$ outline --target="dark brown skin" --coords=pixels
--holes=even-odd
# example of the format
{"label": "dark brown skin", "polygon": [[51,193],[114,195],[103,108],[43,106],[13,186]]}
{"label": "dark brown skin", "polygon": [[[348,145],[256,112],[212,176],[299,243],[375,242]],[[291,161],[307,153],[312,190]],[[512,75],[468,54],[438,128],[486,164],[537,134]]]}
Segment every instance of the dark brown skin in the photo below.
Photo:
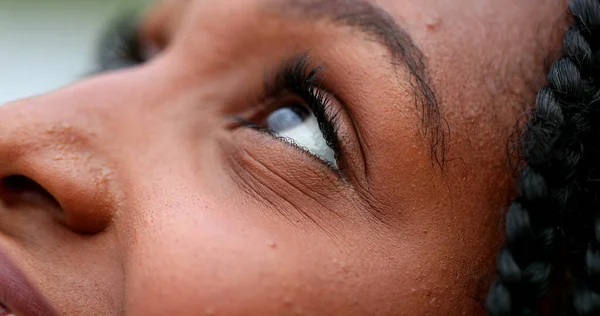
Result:
{"label": "dark brown skin", "polygon": [[[410,36],[426,57],[430,76],[452,133],[443,172],[432,160],[430,139],[423,130],[408,77],[395,75],[388,49],[347,27],[280,14],[268,0],[173,0],[159,2],[147,15],[142,29],[145,43],[163,50],[150,62],[132,69],[99,75],[52,93],[0,107],[0,178],[20,174],[38,183],[58,201],[59,207],[37,193],[16,195],[0,191],[4,204],[0,209],[0,247],[6,251],[60,314],[72,315],[483,315],[483,299],[494,270],[495,255],[502,242],[502,216],[512,191],[510,170],[506,162],[506,145],[518,116],[544,76],[543,56],[559,47],[565,4],[561,0],[380,0],[371,2],[385,9]],[[308,51],[315,62],[325,64],[328,83],[349,110],[341,116],[347,182],[304,152],[252,130],[232,127],[228,115],[250,116],[266,70],[273,69],[289,57]]]}

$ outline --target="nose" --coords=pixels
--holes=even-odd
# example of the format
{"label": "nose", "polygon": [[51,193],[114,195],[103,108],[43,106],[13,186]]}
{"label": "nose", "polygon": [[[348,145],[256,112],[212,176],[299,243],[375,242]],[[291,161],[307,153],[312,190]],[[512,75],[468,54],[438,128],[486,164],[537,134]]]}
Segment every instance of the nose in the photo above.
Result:
{"label": "nose", "polygon": [[66,91],[16,102],[0,107],[0,200],[0,211],[9,212],[18,212],[24,209],[34,209],[43,211],[44,216],[78,233],[91,234],[103,231],[110,223],[118,206],[118,192],[114,183],[111,161],[99,145],[101,141],[99,123],[100,117],[94,110],[94,106],[84,106],[92,101],[78,97],[77,87]]}
{"label": "nose", "polygon": [[122,192],[130,192],[131,186],[141,186],[140,181],[134,181],[148,173],[149,168],[156,168],[157,162],[175,159],[196,163],[199,159],[194,148],[205,148],[221,121],[216,118],[224,114],[223,91],[216,92],[205,81],[197,80],[190,84],[190,78],[204,78],[208,76],[189,75],[189,70],[184,63],[175,63],[167,56],[152,63],[127,70],[104,74],[83,81],[53,93],[0,106],[0,216],[4,208],[17,210],[25,206],[43,207],[46,215],[73,231],[89,234],[101,232],[110,225],[118,211],[131,195]]}

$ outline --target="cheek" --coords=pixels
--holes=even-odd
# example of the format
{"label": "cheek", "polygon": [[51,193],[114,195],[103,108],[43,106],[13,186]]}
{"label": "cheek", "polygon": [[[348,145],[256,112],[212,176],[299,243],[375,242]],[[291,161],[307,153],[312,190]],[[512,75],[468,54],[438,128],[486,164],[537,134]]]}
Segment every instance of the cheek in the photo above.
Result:
{"label": "cheek", "polygon": [[176,211],[164,208],[160,211],[165,216],[156,216],[135,227],[136,237],[128,250],[125,281],[126,312],[132,314],[184,314],[192,310],[207,314],[248,315],[278,315],[298,313],[326,315],[331,314],[357,315],[376,314],[398,315],[401,310],[414,310],[417,305],[426,306],[426,293],[418,286],[419,278],[427,268],[414,263],[424,256],[417,253],[408,245],[402,247],[372,240],[374,236],[359,228],[339,232],[352,237],[342,239],[332,234],[310,231],[300,224],[274,225],[264,218],[258,219],[243,214],[264,212],[264,210],[238,209],[240,217],[232,217],[232,206],[211,205],[209,210],[190,204],[187,212]]}
{"label": "cheek", "polygon": [[[237,219],[220,217],[204,218],[200,215],[195,217],[180,217],[162,218],[159,225],[152,224],[140,231],[140,237],[131,257],[126,296],[129,300],[128,310],[134,314],[183,314],[190,310],[221,314],[253,314],[258,315],[290,313],[295,309],[302,309],[306,303],[314,300],[310,292],[318,292],[322,286],[319,282],[320,276],[329,274],[326,265],[307,259],[305,242],[293,242],[296,236],[267,231],[259,228],[260,223],[242,222]],[[310,258],[320,257],[324,254],[320,245],[312,248]],[[312,240],[317,246],[319,241]]]}
{"label": "cheek", "polygon": [[221,221],[213,222],[200,222],[196,219],[171,218],[168,222],[163,221],[160,225],[151,225],[140,231],[139,240],[132,252],[125,297],[129,299],[127,306],[128,312],[135,314],[183,314],[187,311],[197,311],[209,314],[214,313],[233,312],[235,307],[251,310],[264,310],[260,303],[264,301],[271,302],[279,298],[275,294],[283,291],[273,291],[273,278],[277,271],[273,264],[274,253],[269,247],[266,236],[255,233],[241,233],[244,228]]}

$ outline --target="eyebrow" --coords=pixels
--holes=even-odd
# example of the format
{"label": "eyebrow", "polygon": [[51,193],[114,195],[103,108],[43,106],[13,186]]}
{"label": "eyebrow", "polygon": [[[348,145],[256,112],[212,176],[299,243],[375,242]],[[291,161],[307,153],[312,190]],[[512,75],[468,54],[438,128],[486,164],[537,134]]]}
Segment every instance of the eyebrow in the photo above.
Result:
{"label": "eyebrow", "polygon": [[366,35],[368,39],[374,40],[382,45],[390,52],[392,63],[396,70],[399,65],[404,66],[410,77],[410,82],[415,94],[415,105],[421,116],[422,133],[431,139],[431,154],[434,161],[443,169],[446,159],[446,148],[448,131],[448,125],[441,113],[435,90],[428,74],[424,55],[412,40],[408,33],[400,27],[389,13],[380,7],[365,0],[275,0],[268,2],[285,15],[294,15],[315,20],[326,19],[340,25],[350,27]]}

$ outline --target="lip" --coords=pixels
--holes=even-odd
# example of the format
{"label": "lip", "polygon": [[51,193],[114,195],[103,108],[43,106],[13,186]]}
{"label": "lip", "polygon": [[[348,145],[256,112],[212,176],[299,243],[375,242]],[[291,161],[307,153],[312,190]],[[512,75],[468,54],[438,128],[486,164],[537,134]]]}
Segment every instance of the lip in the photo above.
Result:
{"label": "lip", "polygon": [[0,300],[14,313],[19,316],[53,316],[57,315],[47,301],[31,284],[24,275],[9,259],[0,248]]}

